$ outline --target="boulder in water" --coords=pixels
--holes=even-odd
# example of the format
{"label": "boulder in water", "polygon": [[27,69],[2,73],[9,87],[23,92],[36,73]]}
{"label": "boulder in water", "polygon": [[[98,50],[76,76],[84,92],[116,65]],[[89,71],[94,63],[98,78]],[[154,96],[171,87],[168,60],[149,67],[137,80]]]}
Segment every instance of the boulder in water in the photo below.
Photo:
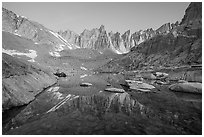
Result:
{"label": "boulder in water", "polygon": [[202,83],[194,82],[184,82],[186,83],[181,83],[173,84],[169,86],[169,89],[173,91],[180,92],[195,93],[202,94]]}
{"label": "boulder in water", "polygon": [[53,74],[57,76],[60,77],[66,77],[66,74],[63,72],[57,72]]}
{"label": "boulder in water", "polygon": [[169,82],[164,82],[160,80],[155,81],[156,84],[163,85],[167,85],[168,83]]}
{"label": "boulder in water", "polygon": [[124,93],[126,91],[124,89],[114,88],[106,88],[104,91],[112,92],[117,93]]}
{"label": "boulder in water", "polygon": [[178,80],[178,83],[185,83],[189,81],[182,80]]}
{"label": "boulder in water", "polygon": [[151,92],[153,88],[154,90],[155,88],[155,87],[149,84],[145,83],[141,81],[126,80],[126,81],[130,87],[130,89],[139,90],[137,91],[146,92]]}
{"label": "boulder in water", "polygon": [[84,87],[88,87],[93,85],[90,83],[81,83],[80,86]]}
{"label": "boulder in water", "polygon": [[166,73],[161,72],[157,72],[155,73],[156,77],[160,77],[164,78],[168,77],[168,74]]}

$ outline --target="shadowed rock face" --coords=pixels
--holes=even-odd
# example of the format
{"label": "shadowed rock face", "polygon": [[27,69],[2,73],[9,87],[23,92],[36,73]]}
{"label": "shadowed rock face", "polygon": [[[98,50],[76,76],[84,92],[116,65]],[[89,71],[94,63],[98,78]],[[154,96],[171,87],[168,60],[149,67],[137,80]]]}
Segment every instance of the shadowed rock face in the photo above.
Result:
{"label": "shadowed rock face", "polygon": [[85,48],[90,48],[94,49],[94,45],[97,40],[98,37],[100,32],[99,31],[98,29],[92,29],[91,31],[87,30],[84,30],[81,34],[79,38],[79,43],[80,47]]}
{"label": "shadowed rock face", "polygon": [[156,32],[151,28],[152,29],[148,29],[143,31],[142,30],[134,33],[131,35],[132,44],[131,48],[132,47],[136,46],[145,41],[156,35]]}
{"label": "shadowed rock face", "polygon": [[11,11],[9,11],[4,8],[2,8],[2,30],[7,31],[12,33],[13,32],[17,29],[23,20],[23,19],[22,17],[18,17],[16,14]]}
{"label": "shadowed rock face", "polygon": [[[183,23],[184,21],[178,26],[178,22],[174,24],[167,23],[155,31],[160,34],[155,36],[153,32],[149,34],[154,35],[154,36],[143,42],[137,46],[133,47],[130,52],[121,59],[113,60],[104,66],[98,69],[98,71],[102,71],[107,72],[115,71],[119,72],[123,70],[133,70],[152,66],[156,68],[163,67],[167,67],[185,65],[198,64],[202,64],[202,24],[199,24],[197,20],[201,21],[200,16],[195,16],[196,20],[190,20],[190,18],[191,12],[197,12],[199,11],[198,15],[201,14],[199,8],[194,8],[192,7],[197,6],[202,3],[198,3],[194,4],[190,4],[186,13],[183,20],[185,20],[185,18],[189,18],[189,23]],[[135,34],[135,37],[139,39],[140,35]],[[161,34],[166,34],[162,36]],[[151,32],[151,30],[147,31]]]}
{"label": "shadowed rock face", "polygon": [[131,47],[131,43],[130,39],[131,41],[130,36],[131,38],[130,30],[127,31],[121,36],[124,42],[124,47],[129,51]]}
{"label": "shadowed rock face", "polygon": [[97,40],[94,45],[94,49],[96,49],[100,51],[109,47],[108,35],[107,34],[103,25],[101,25],[101,27],[99,29],[99,35]]}
{"label": "shadowed rock face", "polygon": [[201,21],[200,24],[202,21],[202,3],[200,2],[192,2],[188,7],[185,12],[185,14],[181,22],[181,24],[187,24],[199,21]]}
{"label": "shadowed rock face", "polygon": [[155,31],[157,32],[155,33],[160,34],[166,34],[170,32],[171,28],[171,27],[170,23],[167,23],[163,25]]}

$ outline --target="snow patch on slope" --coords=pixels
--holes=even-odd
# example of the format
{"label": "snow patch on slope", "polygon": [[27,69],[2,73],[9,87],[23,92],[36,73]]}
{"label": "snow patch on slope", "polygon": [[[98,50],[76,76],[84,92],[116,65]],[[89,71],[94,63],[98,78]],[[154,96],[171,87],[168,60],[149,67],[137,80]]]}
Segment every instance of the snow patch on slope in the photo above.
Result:
{"label": "snow patch on slope", "polygon": [[26,18],[28,17],[23,16],[20,17],[28,19]]}
{"label": "snow patch on slope", "polygon": [[13,34],[21,37],[21,35],[16,33]]}
{"label": "snow patch on slope", "polygon": [[81,75],[80,78],[83,78],[89,75],[85,74],[83,75]]}
{"label": "snow patch on slope", "polygon": [[59,52],[52,51],[54,52],[50,51],[49,53],[51,56],[60,57],[60,56]]}
{"label": "snow patch on slope", "polygon": [[10,55],[13,56],[13,55],[26,56],[32,59],[27,61],[35,62],[35,60],[34,60],[37,56],[37,52],[34,50],[29,50],[29,53],[26,53],[20,52],[16,50],[10,50],[2,49],[2,52]]}
{"label": "snow patch on slope", "polygon": [[115,50],[113,51],[118,54],[124,54],[120,52],[121,51]]}
{"label": "snow patch on slope", "polygon": [[87,70],[88,69],[84,67],[80,67],[82,71],[83,70]]}
{"label": "snow patch on slope", "polygon": [[54,51],[50,51],[49,53],[51,56],[60,57],[60,53],[59,52],[63,50],[64,50],[65,45],[61,44],[60,45],[56,45],[53,50]]}
{"label": "snow patch on slope", "polygon": [[55,45],[54,50],[59,52],[63,50],[64,50],[65,45],[63,45],[61,44],[56,46]]}

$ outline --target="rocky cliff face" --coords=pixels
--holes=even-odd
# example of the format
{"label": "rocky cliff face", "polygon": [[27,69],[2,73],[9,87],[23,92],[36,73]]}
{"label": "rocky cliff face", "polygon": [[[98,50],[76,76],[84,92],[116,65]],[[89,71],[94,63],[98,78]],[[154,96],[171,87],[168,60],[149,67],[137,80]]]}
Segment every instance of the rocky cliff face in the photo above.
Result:
{"label": "rocky cliff face", "polygon": [[148,29],[143,31],[141,30],[132,34],[131,39],[133,42],[131,43],[133,43],[131,47],[132,47],[136,46],[145,41],[149,39],[154,36],[155,36],[156,32],[151,28],[152,29]]}
{"label": "rocky cliff face", "polygon": [[5,10],[7,9],[2,8],[2,30],[7,31],[12,33],[16,31],[15,30],[20,26],[18,25],[22,22],[23,18],[21,16],[17,16],[16,14],[11,11]]}
{"label": "rocky cliff face", "polygon": [[127,52],[125,46],[124,47],[124,42],[119,32],[116,32],[115,34],[111,32],[112,33],[109,33],[110,46],[115,52],[119,54],[124,53],[126,53]]}
{"label": "rocky cliff face", "polygon": [[[201,7],[201,3],[192,4],[191,3],[188,8],[180,26],[177,21],[174,25],[169,23],[164,25],[156,30],[157,35],[153,32],[155,31],[147,30],[151,33],[145,33],[144,37],[145,41],[134,47],[131,50],[127,55],[117,60],[113,60],[107,64],[102,67],[98,69],[98,71],[113,72],[113,71],[120,72],[124,70],[134,70],[144,68],[153,68],[172,67],[185,65],[198,64],[202,64],[202,19],[197,16],[197,13],[195,16],[191,16],[199,10],[195,7]],[[139,34],[135,33],[135,39],[139,40],[142,33]],[[153,35],[148,38],[146,34]],[[201,15],[201,11],[200,9],[198,15]],[[193,21],[190,19],[196,19]],[[200,23],[198,23],[198,19]]]}
{"label": "rocky cliff face", "polygon": [[99,34],[97,39],[95,43],[94,44],[94,49],[96,49],[100,51],[109,47],[108,35],[107,34],[105,29],[103,25],[101,25],[101,27],[99,29]]}
{"label": "rocky cliff face", "polygon": [[202,3],[200,2],[192,2],[188,7],[185,12],[185,14],[181,22],[181,24],[189,24],[197,22],[202,22]]}
{"label": "rocky cliff face", "polygon": [[98,37],[100,32],[99,33],[99,29],[93,29],[90,31],[85,29],[81,34],[79,38],[79,42],[80,42],[79,44],[81,48],[90,48],[94,49],[94,45],[97,40]]}
{"label": "rocky cliff face", "polygon": [[170,23],[167,23],[161,26],[161,27],[156,30],[156,34],[166,34],[170,32],[171,28],[171,27]]}

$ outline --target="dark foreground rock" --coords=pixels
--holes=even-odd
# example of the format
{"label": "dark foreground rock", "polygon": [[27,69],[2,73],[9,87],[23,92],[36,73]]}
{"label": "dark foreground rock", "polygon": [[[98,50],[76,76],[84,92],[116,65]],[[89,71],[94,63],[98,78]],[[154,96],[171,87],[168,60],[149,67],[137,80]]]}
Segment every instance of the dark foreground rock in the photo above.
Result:
{"label": "dark foreground rock", "polygon": [[47,72],[33,66],[27,62],[23,62],[13,57],[6,54],[3,54],[2,66],[3,70],[2,72],[3,76],[2,81],[2,102],[3,110],[8,109],[12,107],[20,106],[26,104],[35,99],[35,96],[40,93],[43,89],[55,83],[56,81],[55,77],[53,76]]}
{"label": "dark foreground rock", "polygon": [[183,83],[179,83],[170,85],[169,88],[169,89],[173,91],[182,92],[195,93],[202,94],[202,83],[190,82],[185,82]]}

